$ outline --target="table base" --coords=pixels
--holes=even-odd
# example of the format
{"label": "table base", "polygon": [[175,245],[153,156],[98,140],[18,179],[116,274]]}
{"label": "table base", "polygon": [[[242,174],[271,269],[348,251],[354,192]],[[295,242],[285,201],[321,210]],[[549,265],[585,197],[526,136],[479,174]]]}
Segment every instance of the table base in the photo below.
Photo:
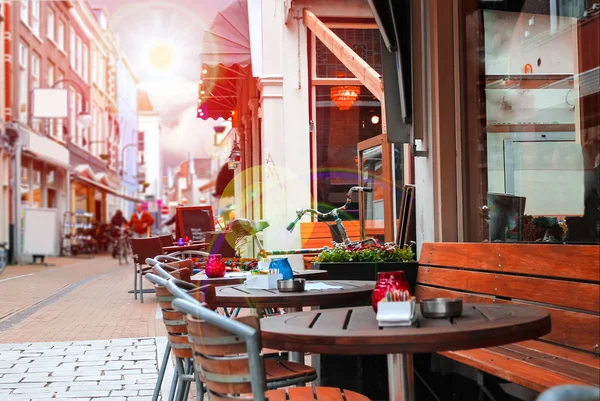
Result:
{"label": "table base", "polygon": [[415,399],[414,385],[413,354],[387,354],[388,377],[389,397],[389,401],[414,401]]}

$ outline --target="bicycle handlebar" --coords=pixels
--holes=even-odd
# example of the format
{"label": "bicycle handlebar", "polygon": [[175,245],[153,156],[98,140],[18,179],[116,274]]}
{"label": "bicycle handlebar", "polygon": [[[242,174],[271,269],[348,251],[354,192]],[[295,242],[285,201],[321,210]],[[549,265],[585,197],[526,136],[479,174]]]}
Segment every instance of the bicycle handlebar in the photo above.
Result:
{"label": "bicycle handlebar", "polygon": [[338,208],[335,208],[326,213],[322,213],[316,210],[310,208],[304,209],[298,209],[296,212],[297,218],[287,226],[286,229],[290,233],[294,231],[295,226],[304,215],[308,213],[315,215],[321,219],[326,219],[332,216],[337,217],[339,212],[347,209],[350,204],[352,200],[352,194],[355,192],[360,192],[360,191],[369,193],[373,192],[373,188],[366,187],[354,186],[348,192],[346,201],[344,205]]}

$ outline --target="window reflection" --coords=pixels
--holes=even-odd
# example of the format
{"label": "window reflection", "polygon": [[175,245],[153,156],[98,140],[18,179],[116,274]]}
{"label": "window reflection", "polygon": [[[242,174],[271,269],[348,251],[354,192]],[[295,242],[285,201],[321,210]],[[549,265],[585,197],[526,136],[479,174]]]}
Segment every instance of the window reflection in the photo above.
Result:
{"label": "window reflection", "polygon": [[466,126],[469,187],[467,224],[468,238],[477,241],[502,241],[597,242],[599,237],[599,167],[598,86],[600,71],[598,66],[599,30],[599,13],[590,13],[592,2],[580,0],[538,1],[480,1],[477,10],[463,9],[465,46],[462,57],[467,86],[463,88],[463,105],[469,121]]}

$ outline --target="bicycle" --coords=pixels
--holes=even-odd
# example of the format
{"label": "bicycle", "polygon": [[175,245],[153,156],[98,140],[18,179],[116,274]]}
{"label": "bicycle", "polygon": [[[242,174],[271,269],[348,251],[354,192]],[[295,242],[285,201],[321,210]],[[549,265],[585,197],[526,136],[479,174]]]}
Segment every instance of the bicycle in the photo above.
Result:
{"label": "bicycle", "polygon": [[112,257],[118,259],[119,265],[123,264],[127,264],[127,259],[129,252],[129,243],[128,239],[129,237],[128,232],[125,228],[121,227],[114,227],[112,231],[113,240],[112,243]]}
{"label": "bicycle", "polygon": [[[287,226],[286,230],[291,233],[302,217],[308,213],[312,215],[316,215],[319,220],[328,220],[333,219],[334,225],[327,224],[331,232],[333,240],[333,245],[342,244],[346,246],[351,246],[375,244],[375,239],[371,238],[355,241],[350,240],[344,227],[339,213],[346,210],[352,201],[352,196],[354,192],[372,192],[373,188],[354,186],[348,192],[345,204],[339,208],[335,208],[326,213],[323,213],[311,208],[299,209],[296,212],[296,219]],[[230,223],[229,227],[235,237],[236,247],[244,240],[248,237],[252,237],[258,245],[259,250],[258,255],[264,258],[272,256],[302,254],[319,253],[326,250],[330,247],[281,250],[274,250],[268,251],[264,249],[262,242],[258,239],[257,234],[265,229],[269,227],[269,223],[263,220],[253,221],[245,219],[236,219]]]}
{"label": "bicycle", "polygon": [[0,274],[2,274],[5,269],[7,265],[7,256],[8,244],[4,242],[3,242],[1,243],[0,244]]}

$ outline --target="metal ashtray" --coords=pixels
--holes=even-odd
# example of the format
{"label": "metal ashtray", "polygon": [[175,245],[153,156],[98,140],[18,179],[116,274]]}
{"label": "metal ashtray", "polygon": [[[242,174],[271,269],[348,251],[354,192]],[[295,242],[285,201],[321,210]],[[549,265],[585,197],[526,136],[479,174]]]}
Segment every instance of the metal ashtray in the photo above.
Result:
{"label": "metal ashtray", "polygon": [[460,317],[462,313],[462,299],[454,298],[434,298],[430,299],[425,299],[420,302],[421,315],[426,318],[453,318]]}
{"label": "metal ashtray", "polygon": [[305,279],[301,278],[293,278],[295,279],[281,280],[277,280],[277,289],[281,292],[303,292],[305,287]]}

